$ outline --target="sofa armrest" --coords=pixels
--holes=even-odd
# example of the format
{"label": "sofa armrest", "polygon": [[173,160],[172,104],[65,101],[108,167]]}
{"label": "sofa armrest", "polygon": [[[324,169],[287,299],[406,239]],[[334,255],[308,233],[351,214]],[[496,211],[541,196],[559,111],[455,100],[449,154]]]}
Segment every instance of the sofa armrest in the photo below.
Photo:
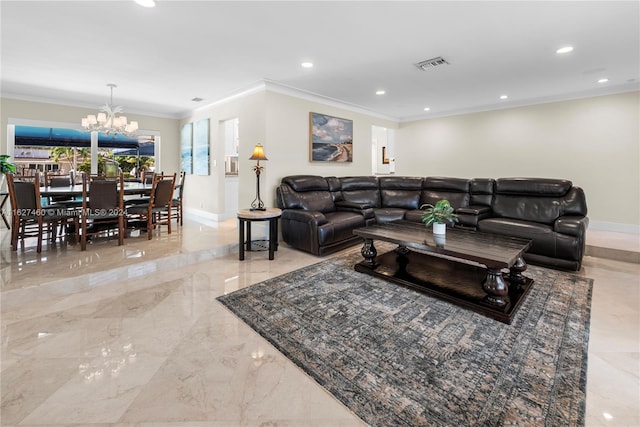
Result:
{"label": "sofa armrest", "polygon": [[375,218],[374,217],[373,205],[366,203],[358,203],[344,200],[335,202],[335,206],[338,211],[346,211],[350,212],[361,213],[365,219]]}
{"label": "sofa armrest", "polygon": [[489,206],[481,206],[477,205],[475,206],[471,205],[473,206],[461,207],[457,208],[455,212],[456,214],[475,215],[479,215],[483,214],[490,213],[491,209]]}
{"label": "sofa armrest", "polygon": [[584,236],[589,222],[588,217],[578,216],[561,216],[555,221],[554,226],[554,231],[563,234],[577,236]]}
{"label": "sofa armrest", "polygon": [[285,209],[282,213],[282,219],[296,221],[305,223],[314,224],[316,227],[327,223],[328,221],[325,216],[325,215],[318,211],[309,211],[294,209]]}
{"label": "sofa armrest", "polygon": [[355,209],[361,210],[376,207],[368,203],[359,203],[350,201],[342,200],[340,201],[336,201],[334,205],[338,208],[342,208]]}

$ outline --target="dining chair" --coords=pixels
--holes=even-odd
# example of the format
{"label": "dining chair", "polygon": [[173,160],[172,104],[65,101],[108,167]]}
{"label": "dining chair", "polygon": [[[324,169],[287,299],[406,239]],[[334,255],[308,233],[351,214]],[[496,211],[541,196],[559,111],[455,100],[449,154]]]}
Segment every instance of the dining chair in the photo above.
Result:
{"label": "dining chair", "polygon": [[142,183],[147,184],[152,184],[154,179],[155,173],[156,172],[151,171],[143,170],[141,174],[141,179]]}
{"label": "dining chair", "polygon": [[51,207],[43,208],[41,202],[39,173],[32,176],[16,176],[11,173],[6,173],[11,207],[11,244],[12,250],[17,250],[19,240],[24,244],[24,238],[29,237],[37,237],[37,252],[41,254],[44,231],[44,225],[47,224],[47,232],[51,241],[55,241],[57,226],[75,219],[73,213],[62,207],[57,208]]}
{"label": "dining chair", "polygon": [[[71,188],[74,184],[74,177],[72,173],[64,174],[49,171],[44,174],[45,180],[45,187],[60,188],[66,187]],[[74,209],[78,209],[82,206],[82,202],[71,195],[63,195],[59,196],[52,196],[48,197],[48,206],[57,208]]]}
{"label": "dining chair", "polygon": [[136,205],[132,206],[127,209],[128,219],[128,226],[131,228],[142,228],[146,229],[149,241],[152,237],[152,229],[161,225],[167,225],[167,231],[171,235],[171,215],[173,194],[176,177],[175,173],[172,175],[164,175],[156,174],[154,177],[149,203],[142,205]]}
{"label": "dining chair", "polygon": [[[125,203],[126,207],[137,205],[147,205],[150,201],[149,196],[138,196],[136,197],[131,197],[125,198]],[[141,182],[146,185],[152,185],[154,177],[157,175],[155,172],[150,171],[142,170],[141,175]],[[163,175],[162,171],[159,175]]]}
{"label": "dining chair", "polygon": [[184,185],[186,174],[184,171],[181,171],[179,179],[179,183],[176,187],[177,193],[177,197],[172,198],[172,218],[175,218],[178,224],[182,226],[183,224],[183,203],[182,199],[183,197]]}
{"label": "dining chair", "polygon": [[82,196],[82,207],[80,217],[81,232],[80,236],[81,250],[86,250],[87,240],[91,236],[105,233],[109,234],[117,226],[118,240],[118,245],[124,244],[125,224],[124,199],[124,183],[123,174],[119,173],[118,177],[108,179],[103,175],[95,175],[87,174],[83,175]]}

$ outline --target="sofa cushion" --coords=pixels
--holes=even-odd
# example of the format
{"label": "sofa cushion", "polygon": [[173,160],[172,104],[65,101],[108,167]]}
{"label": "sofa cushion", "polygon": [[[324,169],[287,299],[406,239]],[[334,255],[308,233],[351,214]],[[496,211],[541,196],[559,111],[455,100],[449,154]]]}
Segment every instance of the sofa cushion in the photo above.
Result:
{"label": "sofa cushion", "polygon": [[421,222],[421,219],[424,211],[420,209],[417,209],[413,210],[406,210],[404,219],[410,221],[417,222]]}
{"label": "sofa cushion", "polygon": [[478,231],[503,235],[532,240],[532,245],[527,252],[545,254],[551,256],[556,256],[556,234],[551,226],[533,222],[514,219],[502,218],[488,218],[478,222]]}
{"label": "sofa cushion", "polygon": [[428,177],[424,179],[419,206],[426,204],[434,205],[440,200],[444,199],[448,200],[455,209],[469,205],[469,190],[470,180],[462,178],[438,177]]}
{"label": "sofa cushion", "polygon": [[379,180],[381,203],[382,208],[418,209],[419,205],[423,178],[413,177],[380,177]]}
{"label": "sofa cushion", "polygon": [[498,217],[509,218],[551,225],[561,215],[562,199],[554,197],[536,197],[530,196],[528,197],[497,194],[494,198],[492,206],[493,215]]}
{"label": "sofa cushion", "polygon": [[406,210],[401,208],[377,208],[373,210],[377,224],[384,223],[404,219]]}
{"label": "sofa cushion", "polygon": [[312,211],[318,211],[324,213],[331,212],[335,211],[335,208],[332,196],[329,192],[319,191],[310,191],[299,194],[300,203],[300,207],[305,210]]}
{"label": "sofa cushion", "polygon": [[356,203],[362,204],[373,207],[380,207],[379,185],[376,177],[363,176],[359,177],[345,177],[339,178],[341,183],[342,195],[343,200]]}
{"label": "sofa cushion", "polygon": [[560,179],[532,178],[500,178],[495,181],[495,194],[502,194],[530,195],[539,196],[554,196],[558,197],[563,196],[567,193],[572,186],[572,182],[568,180]]}
{"label": "sofa cushion", "polygon": [[311,211],[318,211],[323,213],[335,211],[333,197],[329,190],[329,185],[326,179],[320,176],[308,175],[297,175],[283,178],[282,183],[287,185],[282,185],[277,189],[278,205],[283,209],[301,209]]}
{"label": "sofa cushion", "polygon": [[297,175],[293,176],[289,176],[282,179],[282,183],[289,185],[294,191],[299,192],[314,191],[318,191],[322,190],[327,191],[329,190],[329,186],[326,179],[324,177],[312,175]]}
{"label": "sofa cushion", "polygon": [[423,189],[437,190],[441,190],[451,192],[457,192],[464,193],[469,192],[469,188],[470,180],[463,178],[441,177],[426,177],[423,182]]}
{"label": "sofa cushion", "polygon": [[490,206],[492,202],[493,197],[495,180],[490,178],[475,178],[470,181],[470,198],[469,205],[481,205]]}
{"label": "sofa cushion", "polygon": [[365,220],[363,216],[357,213],[338,211],[335,212],[327,213],[325,216],[328,222],[318,227],[318,245],[323,246],[331,244],[353,237],[352,229],[363,227],[365,226]]}

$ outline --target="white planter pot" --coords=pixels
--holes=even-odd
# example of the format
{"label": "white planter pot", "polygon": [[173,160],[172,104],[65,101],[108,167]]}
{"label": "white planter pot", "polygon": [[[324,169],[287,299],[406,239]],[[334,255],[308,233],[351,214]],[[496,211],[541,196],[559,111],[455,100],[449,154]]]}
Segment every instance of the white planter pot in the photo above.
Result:
{"label": "white planter pot", "polygon": [[433,233],[439,235],[445,235],[446,233],[446,224],[442,223],[434,223],[433,226]]}

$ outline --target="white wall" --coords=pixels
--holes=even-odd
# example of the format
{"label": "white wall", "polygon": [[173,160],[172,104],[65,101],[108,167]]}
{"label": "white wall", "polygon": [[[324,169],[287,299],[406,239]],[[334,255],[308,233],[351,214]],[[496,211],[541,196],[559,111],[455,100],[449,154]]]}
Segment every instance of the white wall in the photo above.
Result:
{"label": "white wall", "polygon": [[[270,161],[265,162],[265,196],[263,200],[270,205],[275,204],[275,190],[284,176],[303,174],[327,176],[352,176],[372,174],[372,125],[396,129],[396,123],[369,115],[279,93],[267,92],[266,113],[266,137],[265,152]],[[309,117],[310,112],[325,114],[346,119],[353,120],[353,163],[322,162],[310,162]],[[241,144],[244,139],[242,127],[240,132]]]}
{"label": "white wall", "polygon": [[396,136],[396,173],[400,175],[474,177],[544,177],[569,179],[585,190],[592,228],[608,229],[613,231],[640,232],[640,92],[627,93],[575,100],[407,123],[402,124]]}
{"label": "white wall", "polygon": [[[219,103],[197,110],[191,116],[180,121],[180,127],[186,123],[208,118],[210,119],[210,176],[187,175],[185,182],[184,197],[185,211],[189,212],[215,220],[225,220],[225,177],[224,172],[225,138],[224,121],[238,117],[240,142],[239,156],[238,193],[239,207],[248,207],[255,196],[255,174],[251,168],[256,162],[248,160],[256,143],[263,143],[269,159],[268,146],[265,142],[265,91],[260,91],[246,96]],[[263,200],[269,200],[262,195]]]}

